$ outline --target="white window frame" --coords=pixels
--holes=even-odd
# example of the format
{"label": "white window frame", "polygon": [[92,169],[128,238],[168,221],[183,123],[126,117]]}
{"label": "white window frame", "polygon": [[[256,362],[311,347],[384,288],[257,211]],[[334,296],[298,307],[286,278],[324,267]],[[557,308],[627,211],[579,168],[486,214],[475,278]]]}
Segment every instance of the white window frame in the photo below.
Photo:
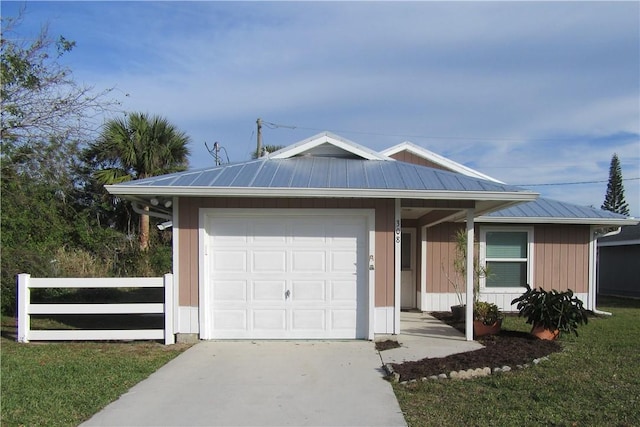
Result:
{"label": "white window frame", "polygon": [[[534,227],[530,227],[488,226],[484,226],[480,228],[480,235],[479,262],[482,267],[486,268],[487,259],[486,254],[486,236],[488,232],[527,232],[527,258],[492,258],[488,261],[503,261],[507,262],[512,261],[527,261],[527,283],[533,287],[534,275]],[[523,293],[523,287],[486,287],[486,277],[481,277],[479,282],[480,286],[481,293]]]}

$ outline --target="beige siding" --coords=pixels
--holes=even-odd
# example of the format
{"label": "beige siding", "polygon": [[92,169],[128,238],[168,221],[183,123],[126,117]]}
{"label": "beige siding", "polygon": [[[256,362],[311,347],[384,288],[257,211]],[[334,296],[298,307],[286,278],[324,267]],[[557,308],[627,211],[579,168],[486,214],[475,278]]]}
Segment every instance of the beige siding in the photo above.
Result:
{"label": "beige siding", "polygon": [[455,245],[454,236],[456,231],[463,228],[464,224],[452,223],[442,223],[427,229],[427,251],[426,255],[427,259],[426,266],[427,270],[426,279],[426,292],[431,293],[450,293],[454,292],[454,288],[450,283],[448,277],[454,279],[456,274],[453,268],[453,260],[455,256]]}
{"label": "beige siding", "polygon": [[534,229],[534,239],[535,243],[534,256],[534,282],[532,286],[544,288],[548,290],[553,289],[561,290],[572,289],[575,293],[588,293],[588,271],[590,230],[588,226],[574,225],[563,225],[551,224],[549,225],[536,225]]}
{"label": "beige siding", "polygon": [[394,262],[394,247],[393,236],[395,213],[395,205],[393,200],[341,199],[294,199],[224,198],[181,198],[179,205],[179,281],[180,285],[179,294],[179,305],[197,307],[198,303],[199,243],[199,208],[238,208],[271,209],[280,208],[303,209],[375,209],[375,243],[376,251],[375,256],[376,272],[375,307],[386,307],[394,305],[394,276],[393,272]]}

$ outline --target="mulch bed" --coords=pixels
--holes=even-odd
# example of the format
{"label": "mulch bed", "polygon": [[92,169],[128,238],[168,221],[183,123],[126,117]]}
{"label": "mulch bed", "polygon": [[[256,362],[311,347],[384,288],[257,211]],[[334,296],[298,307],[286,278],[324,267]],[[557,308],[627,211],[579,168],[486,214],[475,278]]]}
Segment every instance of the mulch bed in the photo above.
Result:
{"label": "mulch bed", "polygon": [[[481,337],[476,340],[486,347],[478,350],[456,354],[441,358],[428,358],[417,361],[405,362],[401,364],[392,364],[394,371],[400,374],[400,381],[404,381],[437,375],[444,373],[448,374],[452,371],[456,371],[488,367],[492,369],[498,367],[508,366],[514,368],[518,365],[530,364],[534,360],[562,350],[561,345],[555,341],[547,341],[536,338],[525,332],[502,330],[499,334],[491,336]],[[440,313],[431,313],[437,318]],[[440,319],[445,321],[450,319]]]}
{"label": "mulch bed", "polygon": [[380,341],[375,343],[376,350],[381,351],[389,350],[390,349],[397,348],[401,346],[397,341],[393,340],[387,340],[385,341]]}

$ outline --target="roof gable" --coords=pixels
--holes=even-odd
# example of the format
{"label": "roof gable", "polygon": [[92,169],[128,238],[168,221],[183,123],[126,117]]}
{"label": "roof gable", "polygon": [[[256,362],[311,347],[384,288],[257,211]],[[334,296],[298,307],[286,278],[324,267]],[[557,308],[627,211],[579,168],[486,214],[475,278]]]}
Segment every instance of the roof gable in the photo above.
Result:
{"label": "roof gable", "polygon": [[447,170],[475,178],[483,179],[503,184],[505,183],[503,182],[456,162],[442,156],[424,148],[410,142],[406,141],[382,151],[380,153],[387,156],[391,156],[405,151],[435,164]]}
{"label": "roof gable", "polygon": [[367,160],[393,160],[386,156],[369,149],[354,142],[337,136],[328,132],[323,132],[270,154],[268,158],[275,159],[284,159],[303,156],[314,157],[356,158]]}

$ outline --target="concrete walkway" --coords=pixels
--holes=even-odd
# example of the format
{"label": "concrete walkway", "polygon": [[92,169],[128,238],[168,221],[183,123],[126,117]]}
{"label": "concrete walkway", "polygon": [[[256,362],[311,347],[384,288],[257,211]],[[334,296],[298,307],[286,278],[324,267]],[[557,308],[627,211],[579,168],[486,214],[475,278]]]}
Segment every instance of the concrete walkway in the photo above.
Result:
{"label": "concrete walkway", "polygon": [[371,341],[240,341],[224,342],[208,341],[197,344],[144,380],[82,425],[87,426],[405,426],[406,424],[390,384],[383,380],[380,359]]}
{"label": "concrete walkway", "polygon": [[401,347],[380,352],[381,359],[383,364],[392,363],[401,363],[407,361],[415,361],[427,358],[445,357],[452,354],[481,349],[482,345],[474,341],[466,341],[465,337],[461,332],[426,313],[418,312],[401,312],[401,333],[396,337]]}

